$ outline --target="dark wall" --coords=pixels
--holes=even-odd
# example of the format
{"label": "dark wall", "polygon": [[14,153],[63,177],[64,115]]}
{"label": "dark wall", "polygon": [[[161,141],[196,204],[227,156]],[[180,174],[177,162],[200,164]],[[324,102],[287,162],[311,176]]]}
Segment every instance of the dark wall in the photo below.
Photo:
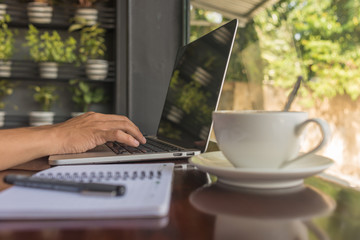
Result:
{"label": "dark wall", "polygon": [[171,75],[178,47],[182,45],[182,41],[184,33],[183,27],[184,9],[184,0],[153,0],[149,1],[137,0],[132,0],[128,2],[128,69],[128,115],[139,127],[145,134],[155,134],[160,117],[167,89]]}

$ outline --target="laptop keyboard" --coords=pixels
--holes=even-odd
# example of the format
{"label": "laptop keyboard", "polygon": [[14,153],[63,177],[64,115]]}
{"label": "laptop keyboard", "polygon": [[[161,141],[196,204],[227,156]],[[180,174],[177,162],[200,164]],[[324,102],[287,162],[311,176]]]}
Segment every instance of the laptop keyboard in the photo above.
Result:
{"label": "laptop keyboard", "polygon": [[105,144],[114,152],[114,153],[119,154],[127,155],[141,153],[151,153],[166,152],[170,152],[179,151],[183,149],[164,143],[164,142],[157,141],[151,138],[147,138],[147,140],[146,144],[141,144],[137,147],[134,147],[128,146],[124,144],[116,142],[109,142]]}

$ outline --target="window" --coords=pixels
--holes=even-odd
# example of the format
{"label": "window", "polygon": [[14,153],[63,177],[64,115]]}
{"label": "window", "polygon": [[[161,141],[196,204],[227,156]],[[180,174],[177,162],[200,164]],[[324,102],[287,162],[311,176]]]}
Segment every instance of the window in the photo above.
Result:
{"label": "window", "polygon": [[[220,109],[231,109],[238,110],[251,109],[282,110],[297,78],[302,75],[303,81],[298,94],[290,110],[308,112],[310,117],[317,117],[325,119],[330,125],[332,132],[331,142],[318,154],[332,158],[336,162],[327,172],[346,180],[354,186],[360,186],[360,38],[360,2],[355,0],[285,0],[276,3],[259,12],[239,28],[219,106]],[[190,11],[190,41],[232,19],[215,11],[192,7]],[[303,150],[309,149],[318,141],[320,133],[314,125],[308,129],[309,140]]]}

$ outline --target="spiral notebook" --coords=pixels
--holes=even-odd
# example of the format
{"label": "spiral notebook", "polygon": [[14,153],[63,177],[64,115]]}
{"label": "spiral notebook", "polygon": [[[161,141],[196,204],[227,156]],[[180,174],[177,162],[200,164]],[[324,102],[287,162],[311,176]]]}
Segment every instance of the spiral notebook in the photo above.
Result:
{"label": "spiral notebook", "polygon": [[120,197],[88,196],[77,193],[55,191],[14,186],[0,193],[0,219],[69,219],[124,218],[147,217],[162,217],[168,214],[170,204],[172,180],[174,164],[170,163],[152,164],[123,164],[89,165],[62,166],[51,168],[35,174],[35,176],[49,178],[53,178],[77,181],[116,184],[124,184],[126,187],[126,193]]}

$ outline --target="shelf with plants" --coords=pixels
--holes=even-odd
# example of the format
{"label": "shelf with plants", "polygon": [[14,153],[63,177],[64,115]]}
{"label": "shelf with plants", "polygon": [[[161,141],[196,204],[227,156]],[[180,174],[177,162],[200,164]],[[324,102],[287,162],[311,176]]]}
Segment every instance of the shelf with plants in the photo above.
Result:
{"label": "shelf with plants", "polygon": [[97,22],[102,28],[109,29],[115,29],[115,21],[116,13],[113,7],[109,7],[103,3],[105,1],[93,1],[89,0],[85,1],[81,0],[65,1],[67,0],[59,1],[50,1],[43,0],[39,1],[4,0],[2,4],[6,5],[6,13],[12,16],[13,20],[10,25],[13,27],[27,27],[30,23],[35,25],[40,28],[59,29],[67,29],[76,18],[90,18],[91,23]]}
{"label": "shelf with plants", "polygon": [[[93,110],[98,106],[103,104],[108,105],[112,98],[112,90],[111,86],[105,86],[99,82],[87,82],[77,79],[73,79],[66,82],[69,84],[60,84],[52,81],[46,82],[32,81],[27,84],[23,82],[4,80],[0,80],[0,128],[4,126],[2,122],[6,114],[5,128],[24,126],[37,126],[41,125],[61,122],[86,111]],[[18,106],[14,105],[12,101],[8,99],[16,92],[19,85],[28,92],[22,98],[27,100]],[[64,105],[71,106],[71,111],[65,113],[56,111],[56,107],[60,106],[64,107]],[[13,112],[9,114],[7,110],[12,109],[22,110],[21,115]],[[27,109],[25,105],[32,105],[33,107]]]}
{"label": "shelf with plants", "polygon": [[76,79],[74,79],[69,81],[70,86],[70,90],[72,93],[72,100],[76,105],[77,109],[78,110],[74,112],[73,111],[72,116],[76,116],[85,112],[89,111],[90,108],[92,104],[101,103],[105,103],[108,101],[108,97],[105,92],[104,88],[94,85],[92,85],[86,82]]}
{"label": "shelf with plants", "polygon": [[[80,74],[79,74],[77,78],[74,74],[75,77],[65,77],[67,76],[61,77],[62,73],[58,73],[61,75],[59,77],[55,79],[47,78],[41,78],[34,76],[25,76],[25,74],[21,74],[21,72],[19,72],[18,76],[6,77],[0,77],[1,80],[21,81],[23,81],[31,82],[35,81],[47,83],[51,81],[52,82],[63,83],[68,84],[68,80],[71,79],[77,79],[93,84],[99,84],[113,85],[115,81],[111,79],[113,78],[108,78],[104,80],[101,80],[101,82],[97,80],[92,80],[88,79]],[[18,75],[16,74],[15,74],[13,75]]]}
{"label": "shelf with plants", "polygon": [[105,42],[105,29],[102,28],[97,24],[91,26],[87,26],[85,22],[81,22],[74,24],[70,27],[69,31],[72,32],[78,31],[80,36],[79,43],[78,55],[79,61],[85,65],[85,69],[86,77],[91,80],[102,80],[107,78],[109,67],[109,61],[103,58],[107,49]]}
{"label": "shelf with plants", "polygon": [[11,69],[12,63],[11,59],[13,55],[14,51],[14,45],[15,37],[14,39],[15,31],[16,30],[13,30],[8,27],[8,23],[11,20],[9,15],[3,15],[0,19],[0,77],[10,77],[11,73]]}
{"label": "shelf with plants", "polygon": [[29,25],[29,30],[26,36],[26,45],[29,49],[30,56],[32,60],[15,60],[9,61],[13,52],[13,33],[5,26],[7,37],[1,38],[4,34],[0,34],[0,42],[3,43],[0,47],[0,77],[4,77],[19,80],[32,80],[39,79],[40,81],[52,79],[58,81],[75,78],[87,81],[93,81],[114,82],[115,76],[115,71],[114,62],[101,59],[104,55],[106,50],[105,38],[98,35],[103,33],[103,29],[99,28],[95,25],[94,26],[81,28],[80,39],[77,50],[77,41],[72,37],[62,40],[56,30],[51,32],[47,31],[40,33],[34,25]]}
{"label": "shelf with plants", "polygon": [[[79,114],[90,110],[94,110],[92,107],[103,104],[108,105],[108,104],[112,97],[111,88],[105,86],[99,82],[87,82],[76,79],[72,79],[65,85],[53,81],[47,82],[32,81],[24,85],[23,82],[4,80],[0,80],[0,128],[4,126],[4,118],[6,115],[5,122],[5,128],[28,126],[36,126],[61,122]],[[5,108],[21,109],[24,110],[24,103],[17,106],[7,99],[16,92],[19,85],[20,85],[27,90],[26,96],[22,97],[26,99],[26,105],[32,104],[33,108],[28,108],[21,114],[8,113]],[[55,111],[56,106],[64,106],[64,104],[72,106],[71,111],[65,114]]]}
{"label": "shelf with plants", "polygon": [[[107,110],[104,112],[109,112],[109,107],[113,106],[112,93],[115,88],[116,80],[115,62],[112,50],[116,44],[113,41],[115,22],[115,8],[104,5],[96,6],[98,14],[98,22],[92,22],[83,18],[74,17],[79,7],[78,3],[92,5],[95,1],[83,0],[75,1],[65,0],[53,2],[51,6],[54,6],[50,22],[35,22],[28,17],[26,12],[29,1],[18,0],[14,1],[0,1],[0,19],[3,23],[0,30],[0,81],[6,81],[26,86],[31,85],[35,87],[26,89],[29,91],[40,90],[31,98],[27,96],[27,102],[34,102],[35,95],[57,96],[55,92],[48,92],[54,88],[63,92],[66,96],[61,96],[56,100],[68,102],[72,99],[72,104],[68,104],[69,113],[64,113],[63,109],[53,117],[55,122],[62,121],[70,117],[70,112],[91,110],[89,106],[103,104]],[[17,112],[12,111],[6,120],[6,127],[15,127],[30,124],[24,119],[29,119],[28,112],[36,107],[31,106],[24,111],[24,107]],[[2,2],[7,4],[6,15],[1,15]],[[14,47],[14,39],[23,41],[21,46]],[[14,51],[22,51],[16,57],[12,57]],[[9,64],[11,67],[9,71],[5,71]],[[47,67],[45,71],[41,70],[43,65]],[[16,96],[17,92],[16,86],[13,90]],[[50,2],[42,0],[43,3],[49,4]],[[17,36],[17,29],[21,33]],[[1,36],[8,36],[2,40]],[[109,55],[105,53],[109,50]],[[22,106],[21,102],[17,104]]]}
{"label": "shelf with plants", "polygon": [[4,100],[5,100],[6,97],[13,94],[15,83],[11,82],[7,80],[0,80],[0,127],[3,127],[5,122],[5,118],[6,112],[2,110],[4,110],[6,104]]}
{"label": "shelf with plants", "polygon": [[40,105],[39,111],[31,111],[29,114],[29,118],[30,116],[29,122],[30,126],[37,126],[53,124],[54,122],[54,118],[55,114],[51,109],[54,103],[59,99],[59,95],[56,92],[56,87],[57,86],[48,84],[46,85],[34,85],[30,86],[30,88],[33,92],[33,100]]}
{"label": "shelf with plants", "polygon": [[56,30],[40,32],[34,25],[30,24],[29,29],[26,35],[26,41],[25,45],[30,48],[29,49],[30,56],[33,61],[38,63],[39,68],[39,74],[41,78],[47,78],[56,79],[58,76],[59,65],[65,63],[73,64],[76,62],[77,58],[76,54],[77,42],[71,35],[64,40]]}

